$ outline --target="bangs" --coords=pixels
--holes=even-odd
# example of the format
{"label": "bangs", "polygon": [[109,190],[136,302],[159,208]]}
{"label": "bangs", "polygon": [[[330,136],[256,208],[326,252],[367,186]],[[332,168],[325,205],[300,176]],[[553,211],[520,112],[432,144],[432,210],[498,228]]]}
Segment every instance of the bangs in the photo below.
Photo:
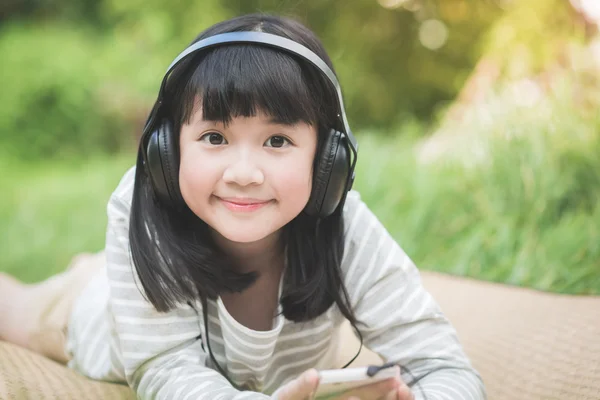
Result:
{"label": "bangs", "polygon": [[[251,117],[261,113],[281,124],[292,124],[303,122],[315,126],[332,124],[335,117],[333,91],[318,71],[306,62],[299,62],[292,56],[281,51],[254,45],[227,45],[198,55],[188,63],[197,67],[186,73],[174,73],[168,80],[174,80],[174,86],[180,85],[179,90],[175,89],[171,103],[174,107],[171,114],[180,125],[189,121],[196,110],[201,107],[203,119],[222,123],[226,125],[235,117]],[[187,75],[190,79],[178,79],[175,75]]]}

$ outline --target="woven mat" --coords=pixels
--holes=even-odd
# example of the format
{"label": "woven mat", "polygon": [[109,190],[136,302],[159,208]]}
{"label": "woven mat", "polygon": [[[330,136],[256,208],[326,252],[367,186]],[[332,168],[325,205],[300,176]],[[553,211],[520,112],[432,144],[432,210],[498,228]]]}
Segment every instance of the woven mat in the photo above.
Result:
{"label": "woven mat", "polygon": [[483,377],[490,400],[514,399],[525,400],[600,400],[600,296],[570,296],[544,293],[532,290],[453,277],[428,272],[423,274],[424,285],[438,301],[447,316],[456,328],[461,342],[476,368]]}
{"label": "woven mat", "polygon": [[[547,294],[524,289],[460,278],[423,271],[424,283],[438,301],[456,328],[467,353],[484,379],[490,400],[600,400],[600,297],[582,297]],[[0,342],[0,399],[134,399],[132,392],[124,386],[91,381],[52,361],[7,343]],[[349,352],[356,351],[352,342],[347,348]],[[361,360],[370,360],[369,354],[363,354]]]}
{"label": "woven mat", "polygon": [[0,342],[0,399],[4,400],[9,399],[30,399],[34,400],[57,399],[63,400],[74,399],[80,400],[105,399],[116,400],[135,399],[133,393],[127,386],[93,381],[51,360],[24,349],[5,342]]}

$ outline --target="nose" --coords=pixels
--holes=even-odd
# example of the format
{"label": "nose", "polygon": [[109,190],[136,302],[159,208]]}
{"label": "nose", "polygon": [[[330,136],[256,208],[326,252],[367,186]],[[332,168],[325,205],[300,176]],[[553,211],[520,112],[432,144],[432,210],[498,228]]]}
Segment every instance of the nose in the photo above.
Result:
{"label": "nose", "polygon": [[241,186],[256,185],[261,185],[264,181],[264,175],[261,169],[253,159],[250,154],[244,152],[241,154],[237,154],[232,162],[224,169],[223,178],[224,182],[232,184],[236,184]]}

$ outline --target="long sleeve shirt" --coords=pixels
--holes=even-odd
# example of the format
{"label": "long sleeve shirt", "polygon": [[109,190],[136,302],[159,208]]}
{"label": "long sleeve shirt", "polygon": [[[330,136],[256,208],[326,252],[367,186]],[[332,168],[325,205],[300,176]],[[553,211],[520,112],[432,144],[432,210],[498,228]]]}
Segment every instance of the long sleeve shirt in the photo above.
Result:
{"label": "long sleeve shirt", "polygon": [[[135,173],[132,168],[125,175],[109,200],[105,271],[93,278],[76,301],[70,318],[67,349],[73,357],[69,366],[94,379],[129,383],[141,399],[204,399],[208,400],[267,399],[281,386],[309,368],[334,369],[340,329],[344,318],[335,304],[320,316],[308,322],[296,323],[285,319],[279,309],[270,331],[254,331],[237,322],[228,312],[221,299],[209,300],[207,309],[210,344],[215,358],[233,382],[245,390],[237,390],[217,371],[206,351],[204,320],[200,303],[182,305],[168,312],[158,312],[142,294],[141,285],[131,261],[128,236],[130,207]],[[412,389],[417,399],[479,400],[485,398],[482,380],[465,355],[453,328],[429,293],[423,288],[417,268],[355,191],[351,191],[344,206],[345,246],[341,267],[344,282],[366,346],[387,361],[395,361],[410,370],[401,377],[409,384],[415,377],[422,377]]]}

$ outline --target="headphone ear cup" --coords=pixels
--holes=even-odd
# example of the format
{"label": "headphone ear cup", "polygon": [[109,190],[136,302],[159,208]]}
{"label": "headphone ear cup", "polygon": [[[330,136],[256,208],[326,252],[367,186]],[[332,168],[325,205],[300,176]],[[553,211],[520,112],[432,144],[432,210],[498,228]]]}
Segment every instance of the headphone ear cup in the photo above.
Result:
{"label": "headphone ear cup", "polygon": [[305,210],[306,213],[313,216],[324,217],[331,215],[335,210],[344,197],[347,185],[350,168],[350,157],[344,135],[337,131],[331,130],[326,138],[316,162],[311,195]]}
{"label": "headphone ear cup", "polygon": [[167,206],[178,207],[184,202],[180,192],[178,177],[179,169],[179,153],[178,146],[176,146],[171,123],[166,119],[150,135],[146,149],[148,165],[148,170],[155,193],[161,202]]}

